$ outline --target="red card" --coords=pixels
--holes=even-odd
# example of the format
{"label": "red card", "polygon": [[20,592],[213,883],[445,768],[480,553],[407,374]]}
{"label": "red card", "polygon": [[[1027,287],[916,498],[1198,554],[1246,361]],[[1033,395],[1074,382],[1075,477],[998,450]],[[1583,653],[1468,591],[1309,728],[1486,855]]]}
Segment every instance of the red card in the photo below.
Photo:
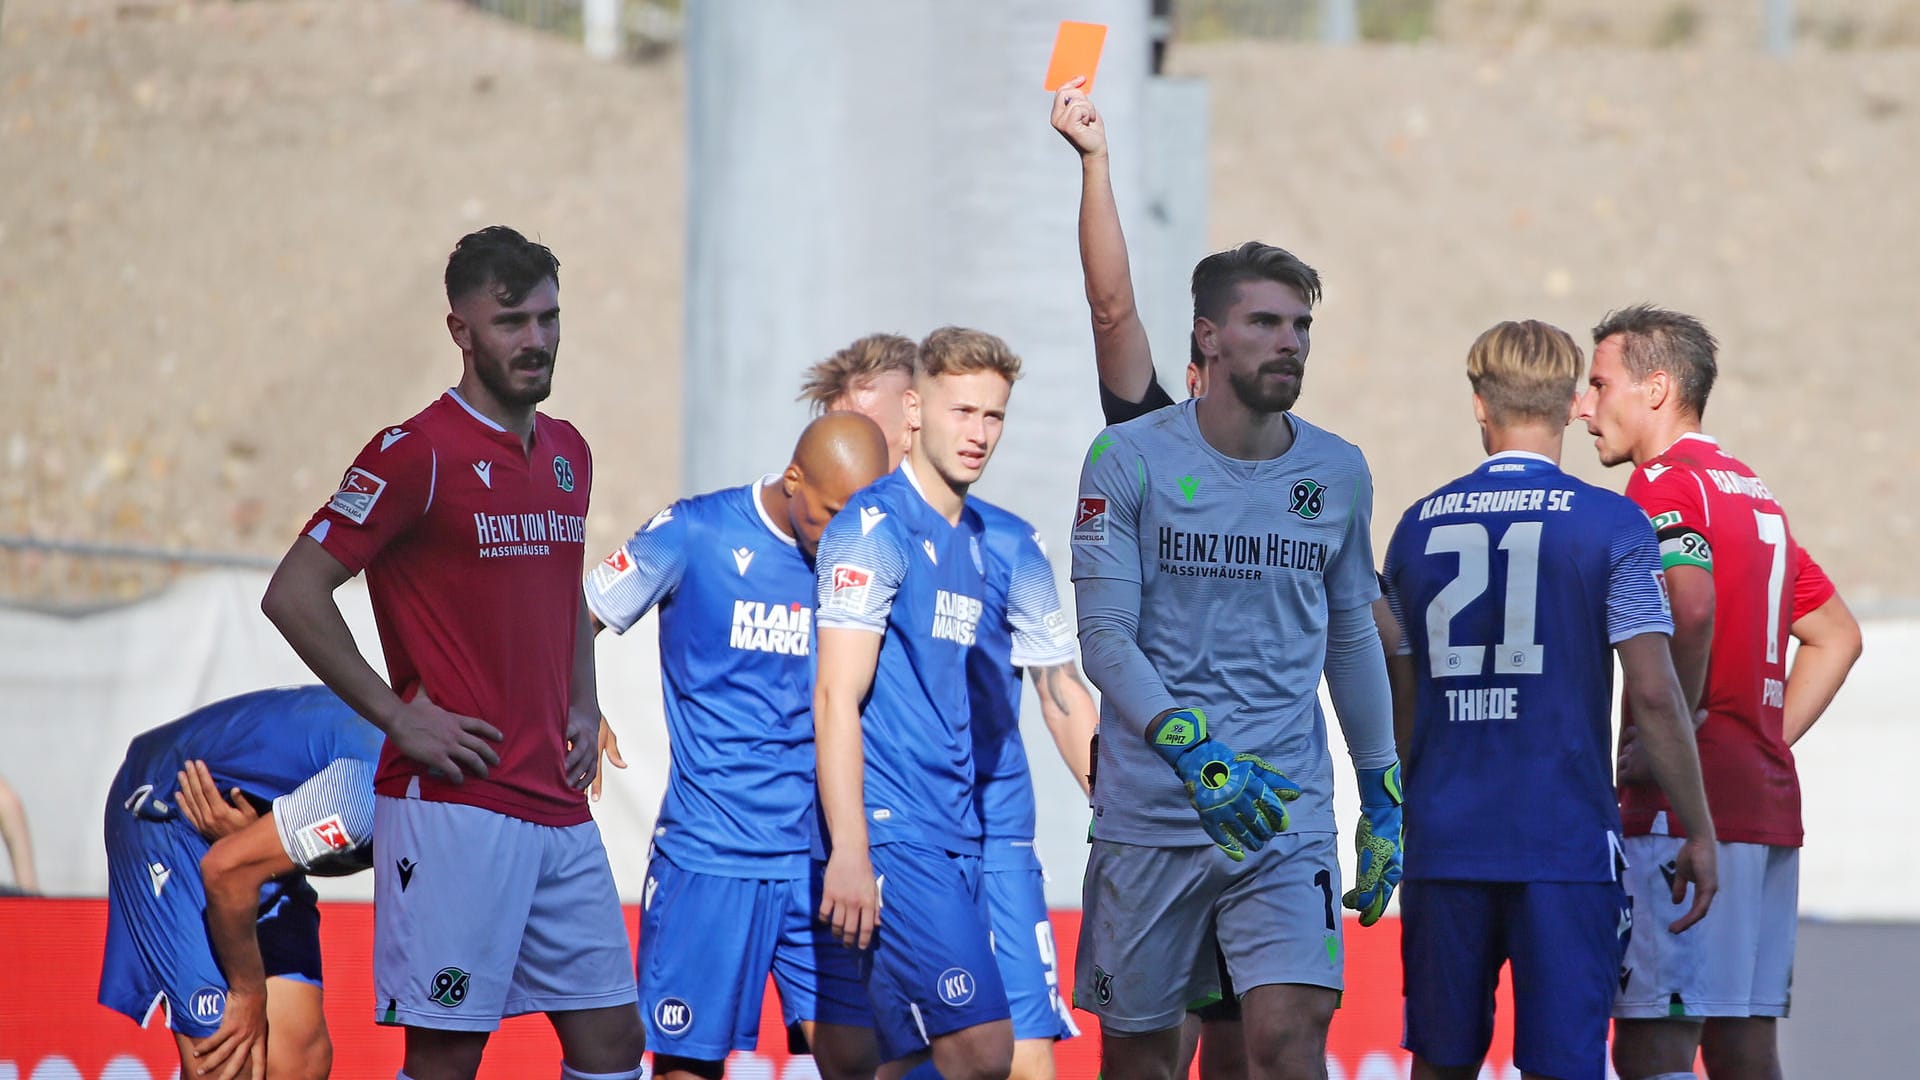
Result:
{"label": "red card", "polygon": [[1078,76],[1085,76],[1086,82],[1080,89],[1090,95],[1108,27],[1102,24],[1062,21],[1059,27],[1043,88],[1049,91],[1055,91]]}

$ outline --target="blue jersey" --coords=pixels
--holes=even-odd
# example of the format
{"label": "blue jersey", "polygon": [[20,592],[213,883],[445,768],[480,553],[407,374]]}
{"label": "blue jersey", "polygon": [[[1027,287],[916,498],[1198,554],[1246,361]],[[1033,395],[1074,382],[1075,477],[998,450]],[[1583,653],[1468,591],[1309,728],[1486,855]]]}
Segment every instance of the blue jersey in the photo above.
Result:
{"label": "blue jersey", "polygon": [[1051,567],[1037,531],[1019,516],[980,500],[971,498],[968,505],[980,516],[985,560],[985,598],[975,643],[967,662],[976,780],[976,802],[987,844],[984,854],[986,869],[1039,869],[1033,846],[1036,812],[1028,759],[1019,726],[1023,669],[1068,663],[1076,654],[1075,632],[1061,605]]}
{"label": "blue jersey", "polygon": [[656,847],[682,869],[713,875],[767,879],[806,877],[814,780],[812,685],[813,570],[792,539],[767,516],[754,483],[673,503],[585,576],[586,602],[603,623],[622,633],[658,604],[662,686],[671,753],[669,778],[655,832]]}
{"label": "blue jersey", "polygon": [[1620,495],[1580,482],[1539,455],[1511,452],[1493,456],[1479,468],[1419,501],[1404,514],[1388,548],[1385,573],[1390,603],[1407,636],[1401,649],[1413,659],[1418,684],[1413,737],[1405,768],[1406,877],[1495,881],[1585,882],[1614,880],[1620,819],[1612,782],[1611,724],[1613,645],[1641,633],[1672,633],[1657,539],[1644,513]]}
{"label": "blue jersey", "polygon": [[177,789],[176,774],[190,759],[203,760],[223,793],[235,787],[267,803],[287,795],[337,759],[355,759],[377,765],[384,736],[324,686],[308,686],[255,691],[219,701],[138,736],[131,743],[120,773],[127,793],[125,808],[148,820],[172,820],[179,811],[167,795]]}
{"label": "blue jersey", "polygon": [[907,464],[863,490],[828,525],[817,552],[818,623],[823,628],[863,630],[883,634],[872,688],[862,713],[865,806],[871,845],[907,840],[967,855],[980,855],[982,828],[973,800],[975,775],[966,660],[976,641],[986,589],[979,517],[969,505],[958,524],[949,523],[921,494]]}

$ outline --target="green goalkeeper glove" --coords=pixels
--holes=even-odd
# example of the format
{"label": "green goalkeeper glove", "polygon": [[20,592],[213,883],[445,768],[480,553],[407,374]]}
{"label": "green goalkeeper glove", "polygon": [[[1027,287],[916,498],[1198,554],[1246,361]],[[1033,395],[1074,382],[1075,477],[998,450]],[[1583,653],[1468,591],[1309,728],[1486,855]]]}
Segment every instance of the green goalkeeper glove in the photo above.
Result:
{"label": "green goalkeeper glove", "polygon": [[1300,797],[1302,791],[1279,771],[1254,754],[1238,753],[1208,737],[1204,713],[1198,709],[1175,709],[1161,714],[1149,724],[1145,735],[1149,744],[1174,770],[1184,786],[1207,834],[1233,861],[1243,860],[1247,850],[1259,850],[1271,836],[1288,829],[1287,803]]}
{"label": "green goalkeeper glove", "polygon": [[1370,926],[1379,920],[1403,874],[1403,795],[1398,761],[1382,768],[1357,770],[1360,795],[1361,811],[1355,834],[1357,862],[1355,887],[1343,895],[1343,906],[1360,912],[1360,925]]}

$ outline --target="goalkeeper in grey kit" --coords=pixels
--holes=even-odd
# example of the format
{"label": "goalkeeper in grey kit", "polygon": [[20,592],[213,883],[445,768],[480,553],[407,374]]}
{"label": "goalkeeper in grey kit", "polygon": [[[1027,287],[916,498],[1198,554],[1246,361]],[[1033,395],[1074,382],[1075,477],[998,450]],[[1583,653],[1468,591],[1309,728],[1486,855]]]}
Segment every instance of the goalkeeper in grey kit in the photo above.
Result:
{"label": "goalkeeper in grey kit", "polygon": [[1252,243],[1205,258],[1194,271],[1194,338],[1210,391],[1203,397],[1106,429],[1092,443],[1082,474],[1073,533],[1073,571],[1084,665],[1103,695],[1093,840],[1084,891],[1075,1003],[1101,1017],[1104,1080],[1170,1077],[1176,1065],[1180,1024],[1189,1002],[1218,992],[1215,940],[1241,999],[1252,1076],[1323,1076],[1327,1028],[1341,989],[1343,960],[1331,763],[1317,689],[1323,672],[1360,781],[1359,879],[1343,898],[1368,925],[1380,917],[1400,873],[1400,796],[1387,675],[1370,606],[1379,595],[1370,542],[1371,478],[1359,449],[1290,413],[1304,374],[1318,274],[1282,248]]}

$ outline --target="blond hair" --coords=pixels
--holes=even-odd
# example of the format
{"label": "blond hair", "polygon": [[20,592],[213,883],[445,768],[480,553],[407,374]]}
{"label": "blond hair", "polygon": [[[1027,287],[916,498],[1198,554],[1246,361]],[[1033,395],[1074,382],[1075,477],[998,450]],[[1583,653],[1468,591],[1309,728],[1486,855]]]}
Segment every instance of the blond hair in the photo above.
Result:
{"label": "blond hair", "polygon": [[1001,338],[983,331],[951,326],[934,329],[920,345],[918,351],[918,370],[920,374],[934,377],[950,374],[970,374],[981,371],[994,371],[1012,383],[1021,375],[1021,360]]}
{"label": "blond hair", "polygon": [[1539,320],[1502,322],[1482,333],[1472,345],[1467,360],[1467,373],[1474,390],[1484,403],[1490,420],[1496,423],[1535,421],[1564,426],[1585,363],[1581,348],[1567,332]]}
{"label": "blond hair", "polygon": [[895,371],[910,375],[914,372],[919,347],[910,339],[899,334],[879,333],[860,338],[807,369],[798,399],[808,401],[815,415],[823,414],[837,403],[883,374]]}

